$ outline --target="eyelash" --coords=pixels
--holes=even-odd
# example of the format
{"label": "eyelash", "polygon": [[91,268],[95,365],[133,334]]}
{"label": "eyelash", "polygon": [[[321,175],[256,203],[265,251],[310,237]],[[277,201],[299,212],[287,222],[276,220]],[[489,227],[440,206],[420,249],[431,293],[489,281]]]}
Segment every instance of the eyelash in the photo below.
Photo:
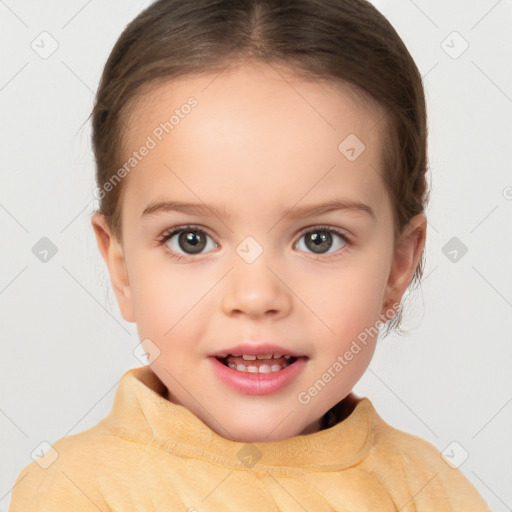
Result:
{"label": "eyelash", "polygon": [[[310,227],[306,228],[299,233],[299,239],[306,234],[315,231],[324,231],[336,234],[345,242],[345,246],[333,253],[318,256],[313,258],[319,260],[328,261],[340,256],[340,253],[353,245],[353,242],[342,232],[337,229],[328,226],[320,225]],[[211,236],[203,229],[194,225],[182,225],[166,231],[158,238],[158,245],[162,246],[176,234],[188,230],[201,233],[207,236]],[[177,261],[182,260],[192,260],[196,258],[190,254],[188,256],[174,252],[169,249],[165,251],[169,256]]]}

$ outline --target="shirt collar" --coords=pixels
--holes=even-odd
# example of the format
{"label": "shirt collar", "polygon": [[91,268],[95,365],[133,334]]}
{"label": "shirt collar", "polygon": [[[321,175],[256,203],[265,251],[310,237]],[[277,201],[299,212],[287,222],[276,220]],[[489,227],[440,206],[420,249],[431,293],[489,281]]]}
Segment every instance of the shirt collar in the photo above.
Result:
{"label": "shirt collar", "polygon": [[[109,431],[130,440],[153,445],[177,455],[196,458],[233,468],[248,468],[255,467],[287,473],[308,469],[327,470],[342,469],[356,464],[366,456],[371,446],[373,437],[372,420],[377,414],[368,398],[361,398],[350,415],[330,428],[306,435],[300,435],[279,442],[249,443],[233,441],[218,434],[184,406],[171,402],[164,397],[167,388],[148,366],[129,369],[123,375],[117,388],[111,412],[101,423]],[[330,411],[331,417],[339,409],[338,404]],[[358,399],[352,394],[351,399]]]}

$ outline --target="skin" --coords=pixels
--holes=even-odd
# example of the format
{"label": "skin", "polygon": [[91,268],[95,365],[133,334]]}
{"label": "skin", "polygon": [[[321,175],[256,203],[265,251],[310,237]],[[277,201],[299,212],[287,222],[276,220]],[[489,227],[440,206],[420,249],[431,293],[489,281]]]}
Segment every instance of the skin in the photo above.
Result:
{"label": "skin", "polygon": [[[199,103],[123,180],[121,240],[116,239],[101,213],[91,218],[98,245],[106,264],[122,315],[128,322],[136,322],[140,340],[149,338],[161,352],[150,366],[167,388],[169,401],[185,406],[213,430],[227,439],[246,442],[278,441],[319,431],[322,414],[348,395],[370,363],[377,339],[370,337],[361,351],[307,404],[299,403],[298,394],[308,390],[351,344],[362,331],[389,317],[390,304],[399,302],[413,276],[425,243],[426,221],[422,214],[413,218],[398,237],[394,236],[392,207],[381,177],[385,125],[381,111],[346,88],[321,81],[306,81],[279,67],[260,64],[243,64],[217,73],[191,77],[163,84],[138,99],[126,120],[128,127],[122,143],[127,155],[141,146],[154,129],[193,95]],[[309,357],[304,371],[285,389],[267,396],[246,396],[230,389],[215,377],[208,354],[248,340],[272,342]],[[142,216],[144,209],[155,200],[203,203],[219,207],[231,217],[165,212]],[[361,202],[371,207],[375,217],[357,210],[337,210],[303,218],[283,217],[284,209],[324,203],[333,199]],[[203,228],[210,237],[202,253],[190,255],[190,245],[178,245],[178,235],[163,245],[157,241],[166,230],[188,224]],[[318,224],[339,230],[351,240],[350,246],[335,234],[322,253],[315,253],[307,243]],[[355,161],[349,161],[337,147],[352,132],[367,146]],[[254,238],[264,251],[253,263],[247,263],[235,250],[248,235]],[[179,261],[171,257],[172,250],[186,256]]]}

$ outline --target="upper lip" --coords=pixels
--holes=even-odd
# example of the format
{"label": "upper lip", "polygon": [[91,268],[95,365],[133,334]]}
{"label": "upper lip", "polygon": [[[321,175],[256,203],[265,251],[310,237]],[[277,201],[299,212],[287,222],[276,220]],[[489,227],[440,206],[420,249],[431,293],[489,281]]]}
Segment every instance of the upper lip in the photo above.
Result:
{"label": "upper lip", "polygon": [[289,355],[295,357],[303,357],[304,355],[283,347],[273,344],[255,344],[241,344],[217,351],[208,355],[211,357],[219,357],[226,354],[237,354],[258,356],[271,354],[272,355],[276,354],[281,355]]}

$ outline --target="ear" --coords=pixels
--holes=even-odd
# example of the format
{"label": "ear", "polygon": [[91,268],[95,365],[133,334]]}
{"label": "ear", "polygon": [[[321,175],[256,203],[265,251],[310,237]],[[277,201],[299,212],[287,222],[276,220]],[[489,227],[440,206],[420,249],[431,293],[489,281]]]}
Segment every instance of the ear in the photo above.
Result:
{"label": "ear", "polygon": [[386,288],[382,312],[393,304],[399,304],[403,295],[410,283],[420,259],[425,244],[426,234],[426,217],[422,214],[418,214],[404,227],[395,244],[392,264]]}
{"label": "ear", "polygon": [[96,212],[93,216],[91,220],[99,250],[107,266],[114,292],[122,315],[125,320],[129,322],[135,322],[131,292],[123,249],[120,243],[112,233],[104,215]]}

